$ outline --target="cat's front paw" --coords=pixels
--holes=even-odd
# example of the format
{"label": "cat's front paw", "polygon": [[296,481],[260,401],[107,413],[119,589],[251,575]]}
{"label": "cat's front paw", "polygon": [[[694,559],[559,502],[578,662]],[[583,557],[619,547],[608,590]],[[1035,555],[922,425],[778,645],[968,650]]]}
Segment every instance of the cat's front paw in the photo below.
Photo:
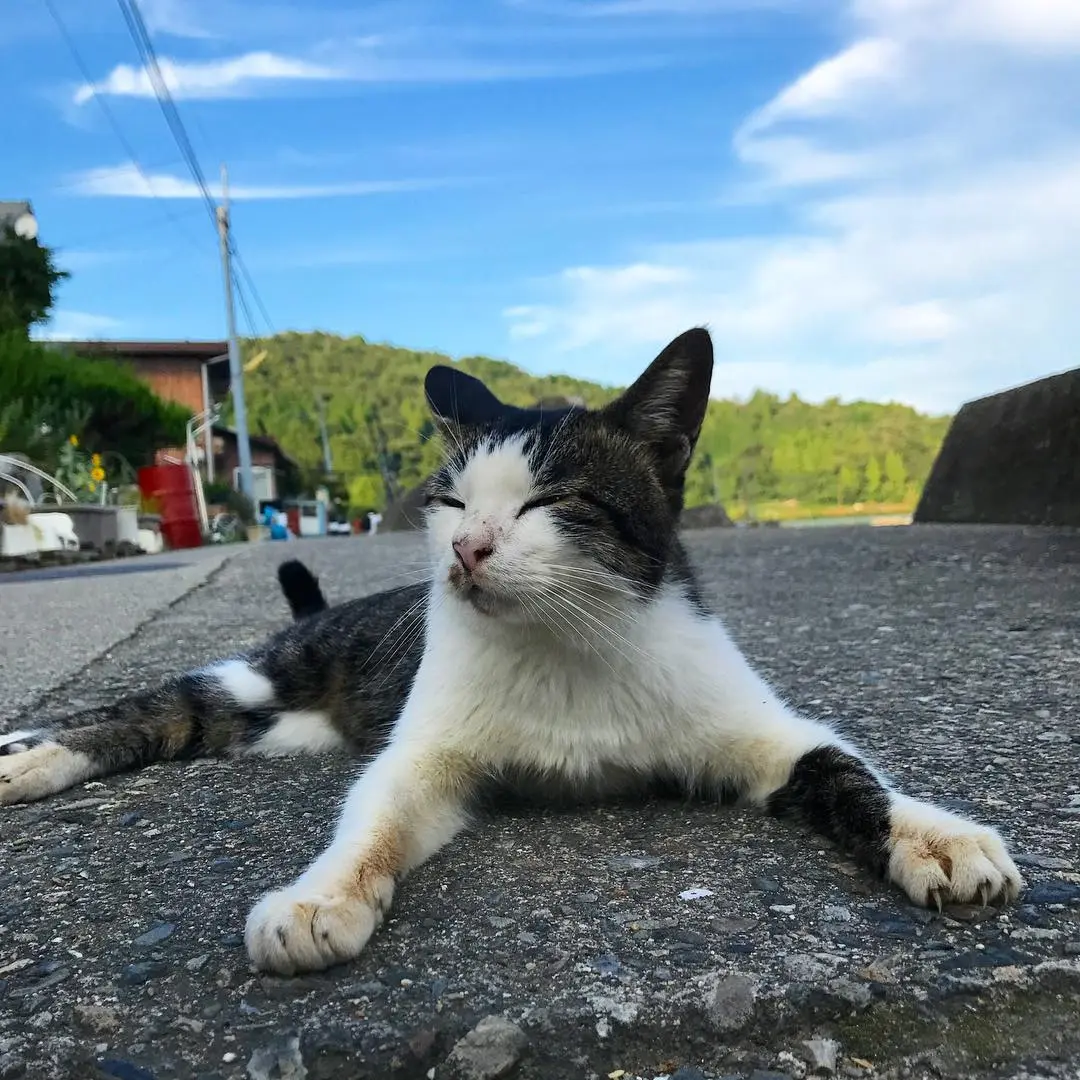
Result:
{"label": "cat's front paw", "polygon": [[250,959],[258,968],[286,975],[322,970],[358,957],[383,917],[384,905],[377,896],[350,895],[330,889],[322,892],[298,884],[266,894],[249,913],[245,930],[245,942]]}
{"label": "cat's front paw", "polygon": [[94,773],[92,762],[84,753],[70,750],[56,742],[44,741],[13,753],[11,747],[23,746],[21,741],[8,744],[5,748],[6,752],[0,755],[0,805],[35,801],[64,790],[91,777]]}
{"label": "cat's front paw", "polygon": [[1023,886],[1023,881],[1001,838],[996,831],[929,804],[894,794],[890,810],[889,878],[901,887],[914,902],[923,906],[940,906],[947,903],[1015,901]]}

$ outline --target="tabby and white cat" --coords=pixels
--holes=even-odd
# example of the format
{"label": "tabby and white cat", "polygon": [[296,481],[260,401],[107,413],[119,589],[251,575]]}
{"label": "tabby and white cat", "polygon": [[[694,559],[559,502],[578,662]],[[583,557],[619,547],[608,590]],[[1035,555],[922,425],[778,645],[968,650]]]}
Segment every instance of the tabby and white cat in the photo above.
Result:
{"label": "tabby and white cat", "polygon": [[629,390],[602,410],[521,411],[501,405],[482,385],[448,368],[432,369],[426,386],[452,451],[429,486],[427,521],[434,580],[327,608],[316,583],[281,576],[298,620],[254,651],[175,678],[157,690],[75,716],[57,729],[8,733],[0,755],[0,804],[38,799],[90,778],[160,760],[228,752],[283,754],[344,748],[371,760],[347,795],[332,842],[296,881],[261,898],[246,920],[246,945],[256,966],[284,973],[321,969],[359,955],[391,903],[398,881],[460,832],[479,798],[497,784],[544,797],[625,794],[658,779],[716,797],[727,794],[776,814],[797,815],[920,904],[1015,899],[1023,883],[997,832],[899,793],[828,727],[792,712],[750,667],[702,599],[677,533],[686,470],[705,413],[714,361],[708,332],[693,329],[673,341]]}

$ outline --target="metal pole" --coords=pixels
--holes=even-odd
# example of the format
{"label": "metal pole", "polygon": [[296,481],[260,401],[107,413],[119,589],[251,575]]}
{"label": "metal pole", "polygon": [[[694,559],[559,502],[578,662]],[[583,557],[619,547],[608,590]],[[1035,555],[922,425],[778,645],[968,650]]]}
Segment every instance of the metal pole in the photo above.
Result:
{"label": "metal pole", "polygon": [[332,457],[328,434],[325,411],[325,396],[320,392],[315,395],[319,418],[324,466],[324,473],[329,477],[333,472]]}
{"label": "metal pole", "polygon": [[204,363],[201,368],[204,409],[207,423],[204,433],[205,472],[207,484],[214,484],[213,436],[211,417],[213,405],[210,399],[210,387],[208,371],[209,363]]}
{"label": "metal pole", "polygon": [[258,512],[255,504],[252,465],[243,382],[243,373],[236,329],[231,268],[229,233],[228,179],[226,165],[221,166],[222,192],[222,202],[217,208],[217,218],[225,289],[230,377],[233,397],[240,473],[240,490],[251,504],[253,512]]}

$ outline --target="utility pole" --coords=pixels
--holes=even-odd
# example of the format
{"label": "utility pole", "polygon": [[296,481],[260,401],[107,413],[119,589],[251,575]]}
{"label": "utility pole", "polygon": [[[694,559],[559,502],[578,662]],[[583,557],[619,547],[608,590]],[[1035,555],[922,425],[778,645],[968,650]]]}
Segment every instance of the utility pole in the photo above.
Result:
{"label": "utility pole", "polygon": [[225,291],[231,390],[233,397],[240,472],[240,490],[250,503],[253,512],[258,512],[255,503],[252,464],[240,352],[235,317],[229,232],[230,228],[227,167],[221,164],[222,200],[216,209]]}
{"label": "utility pole", "polygon": [[333,467],[331,449],[329,440],[325,409],[326,405],[326,396],[320,391],[315,394],[316,406],[318,411],[323,457],[324,473],[328,478],[333,472]]}

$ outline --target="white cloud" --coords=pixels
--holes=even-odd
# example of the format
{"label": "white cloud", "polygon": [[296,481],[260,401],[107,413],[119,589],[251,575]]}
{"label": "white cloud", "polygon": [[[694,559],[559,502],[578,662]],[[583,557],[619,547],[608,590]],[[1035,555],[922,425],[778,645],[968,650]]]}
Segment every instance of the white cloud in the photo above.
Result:
{"label": "white cloud", "polygon": [[152,33],[192,39],[207,39],[215,36],[202,22],[189,0],[140,0],[140,8],[148,30]]}
{"label": "white cloud", "polygon": [[33,336],[39,340],[61,341],[66,340],[94,340],[103,335],[112,335],[124,325],[122,321],[112,317],[99,314],[69,310],[61,310],[54,313],[48,322],[42,327],[36,330]]}
{"label": "white cloud", "polygon": [[805,212],[802,231],[785,235],[668,246],[649,251],[650,260],[625,266],[574,268],[551,282],[547,302],[518,305],[506,313],[521,359],[550,360],[550,352],[575,355],[574,368],[617,381],[627,376],[618,368],[627,358],[657,347],[691,325],[708,324],[716,342],[718,360],[714,393],[747,395],[757,386],[817,399],[832,395],[900,400],[938,411],[955,409],[963,400],[1074,365],[1077,322],[1073,297],[1080,245],[1080,147],[1072,161],[1004,169],[975,183],[965,181],[911,192],[870,193],[821,199]]}
{"label": "white cloud", "polygon": [[[163,80],[173,98],[213,100],[249,96],[303,83],[410,84],[471,83],[572,78],[653,68],[664,62],[653,55],[606,55],[589,58],[496,58],[417,50],[415,43],[390,42],[376,36],[352,37],[322,43],[310,59],[263,51],[205,61],[185,61],[162,57],[157,63]],[[80,85],[73,94],[72,103],[80,107],[97,96],[153,98],[154,84],[146,68],[120,64],[99,82]]]}
{"label": "white cloud", "polygon": [[[205,62],[180,62],[165,58],[159,60],[159,67],[165,84],[174,98],[217,98],[241,95],[252,92],[256,86],[285,82],[334,80],[343,76],[332,67],[268,52],[252,52],[240,56]],[[154,87],[147,69],[122,64],[114,68],[106,78],[97,83],[81,85],[74,94],[74,103],[81,105],[100,95],[150,97],[154,96]]]}
{"label": "white cloud", "polygon": [[896,37],[915,39],[947,39],[1003,44],[1010,48],[1056,53],[1080,48],[1080,5],[1074,0],[856,0],[852,10],[858,19],[877,26]]}
{"label": "white cloud", "polygon": [[[184,199],[200,199],[203,195],[194,180],[163,173],[141,173],[131,162],[123,165],[95,168],[81,173],[72,179],[70,189],[79,195],[105,197]],[[236,200],[276,200],[351,197],[430,189],[451,183],[445,180],[400,179],[316,184],[230,185],[229,196]],[[211,196],[221,198],[220,184],[209,184]]]}
{"label": "white cloud", "polygon": [[696,16],[750,9],[793,7],[799,0],[506,0],[507,5],[551,15],[580,18],[616,18],[658,16]]}
{"label": "white cloud", "polygon": [[903,50],[897,42],[887,37],[861,39],[834,56],[819,63],[779,93],[744,126],[746,130],[753,131],[786,119],[826,115],[848,104],[854,95],[862,97],[877,84],[894,81],[903,71]]}
{"label": "white cloud", "polygon": [[819,399],[826,396],[892,398],[936,410],[954,410],[962,401],[1075,365],[1080,316],[1074,297],[1080,264],[1080,122],[1068,91],[1080,77],[1080,12],[1078,0],[852,0],[847,11],[853,42],[774,94],[733,133],[734,190],[782,208],[780,231],[740,235],[730,197],[716,212],[729,215],[715,230],[724,240],[637,247],[626,264],[565,271],[506,313],[521,361],[569,366],[618,382],[630,375],[624,366],[691,325],[710,325],[719,358],[713,392],[747,394],[758,386]]}
{"label": "white cloud", "polygon": [[97,250],[61,249],[56,252],[57,263],[64,270],[70,273],[78,273],[108,265],[123,262],[133,258],[134,254],[130,252],[119,250]]}
{"label": "white cloud", "polygon": [[758,137],[745,128],[736,133],[733,143],[735,150],[742,163],[759,168],[776,186],[794,186],[818,184],[872,175],[881,171],[882,163],[878,156],[863,153],[828,149],[798,136]]}

